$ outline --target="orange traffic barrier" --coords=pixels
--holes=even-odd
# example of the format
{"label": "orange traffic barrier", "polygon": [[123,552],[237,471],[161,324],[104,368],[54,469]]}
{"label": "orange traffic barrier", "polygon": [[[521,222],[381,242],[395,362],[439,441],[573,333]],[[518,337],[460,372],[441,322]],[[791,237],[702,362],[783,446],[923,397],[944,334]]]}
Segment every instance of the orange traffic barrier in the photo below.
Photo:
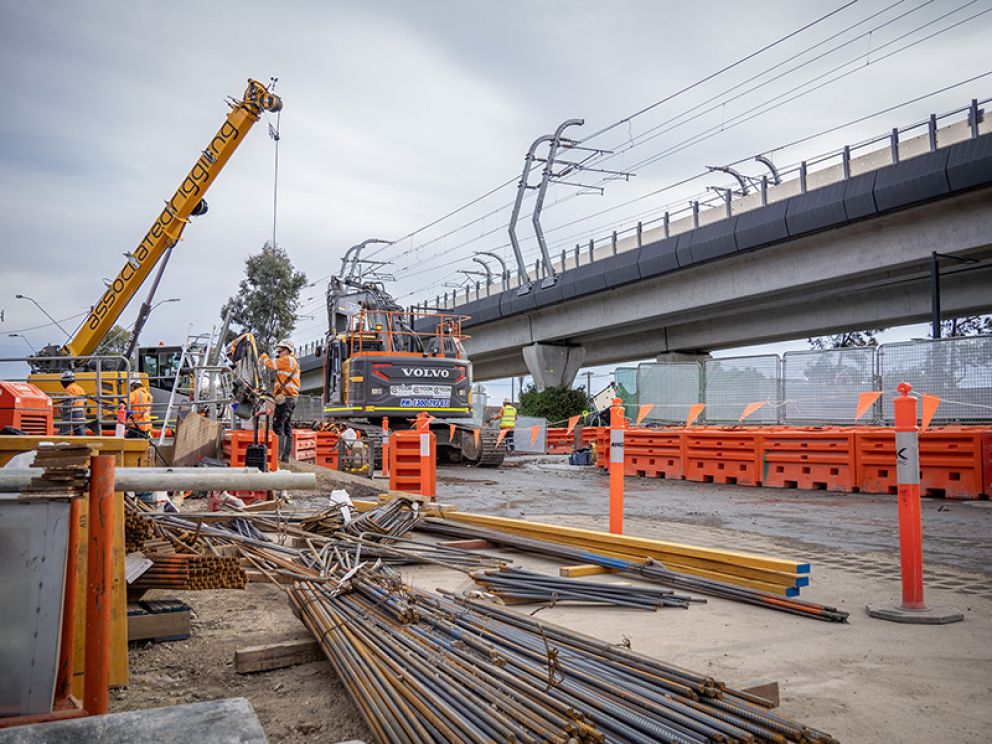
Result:
{"label": "orange traffic barrier", "polygon": [[338,468],[338,452],[337,445],[339,438],[338,432],[334,431],[317,431],[315,439],[315,464],[319,466],[337,470]]}
{"label": "orange traffic barrier", "polygon": [[636,428],[627,430],[625,437],[625,475],[656,478],[683,479],[685,470],[684,429],[656,429]]}
{"label": "orange traffic barrier", "polygon": [[298,461],[305,462],[314,462],[316,455],[317,432],[310,429],[293,429],[292,457]]}
{"label": "orange traffic barrier", "polygon": [[547,428],[546,432],[546,454],[567,454],[573,452],[573,437],[566,428],[562,427]]}
{"label": "orange traffic barrier", "polygon": [[[924,495],[966,500],[978,499],[982,494],[989,495],[987,443],[988,429],[977,427],[946,427],[922,432],[919,436],[921,479],[921,491]],[[894,429],[887,428],[861,428],[856,431],[858,473],[857,484],[861,492],[896,494],[897,490],[895,463],[896,446]]]}
{"label": "orange traffic barrier", "polygon": [[[244,467],[248,446],[255,442],[255,432],[250,430],[226,430],[225,435],[223,449],[224,458],[228,460],[230,467]],[[278,471],[278,441],[276,435],[269,431],[267,450],[268,454],[267,465],[270,472]],[[265,437],[261,431],[258,435],[258,443],[264,443]]]}
{"label": "orange traffic barrier", "polygon": [[759,428],[710,428],[692,427],[685,430],[685,479],[694,481],[746,485],[761,485]]}
{"label": "orange traffic barrier", "polygon": [[606,427],[588,426],[583,426],[581,429],[581,440],[584,446],[588,446],[597,441],[601,430]]}
{"label": "orange traffic barrier", "polygon": [[854,429],[835,427],[813,428],[770,427],[762,430],[760,436],[761,484],[770,487],[812,489],[851,492],[857,489],[856,445]]}
{"label": "orange traffic barrier", "polygon": [[433,500],[436,495],[436,475],[435,471],[436,439],[432,432],[423,433],[415,430],[396,430],[390,435],[389,450],[389,477],[390,489],[420,494]]}

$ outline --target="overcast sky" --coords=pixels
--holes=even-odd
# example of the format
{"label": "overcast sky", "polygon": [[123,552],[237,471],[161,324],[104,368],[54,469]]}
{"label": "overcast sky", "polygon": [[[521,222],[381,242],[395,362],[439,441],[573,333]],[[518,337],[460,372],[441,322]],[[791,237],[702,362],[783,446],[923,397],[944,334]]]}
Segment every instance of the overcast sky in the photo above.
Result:
{"label": "overcast sky", "polygon": [[[836,10],[840,11],[760,55],[588,142],[593,147],[626,150],[603,166],[626,169],[652,156],[679,151],[637,168],[631,182],[609,181],[604,196],[575,196],[572,187],[553,187],[544,223],[554,248],[597,237],[685,201],[720,179],[700,180],[627,206],[617,206],[718,164],[733,162],[989,71],[992,0],[872,0],[821,2],[467,2],[56,2],[30,3],[1,0],[0,55],[6,75],[0,148],[2,243],[0,354],[18,354],[28,347],[9,333],[48,322],[35,307],[12,296],[28,293],[60,320],[83,312],[100,297],[104,277],[113,277],[226,115],[225,95],[240,96],[246,79],[276,76],[285,104],[281,125],[278,243],[318,286],[306,290],[297,337],[308,341],[324,333],[323,284],[349,246],[371,236],[398,239],[519,174],[528,143],[569,117],[586,119],[573,135],[583,138]],[[253,130],[207,196],[211,212],[189,226],[169,265],[157,299],[182,298],[155,310],[143,337],[145,343],[179,343],[188,329],[207,332],[241,277],[244,259],[272,235],[273,146],[264,122]],[[444,291],[475,250],[506,252],[505,224],[512,186],[381,253],[398,279],[392,289],[407,302]],[[992,95],[991,76],[773,155],[777,163],[787,164]],[[24,333],[35,346],[65,340],[52,326]],[[565,225],[611,206],[618,207],[603,217]],[[751,109],[786,103],[742,123]],[[529,230],[520,229],[526,252],[534,256]],[[709,131],[714,135],[685,147],[680,144]],[[133,323],[138,298],[121,321]]]}

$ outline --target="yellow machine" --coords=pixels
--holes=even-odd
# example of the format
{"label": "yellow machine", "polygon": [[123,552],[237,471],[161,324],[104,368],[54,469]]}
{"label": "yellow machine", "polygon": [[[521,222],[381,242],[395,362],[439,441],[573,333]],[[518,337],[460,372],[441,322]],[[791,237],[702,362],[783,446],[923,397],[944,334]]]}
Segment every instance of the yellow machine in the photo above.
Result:
{"label": "yellow machine", "polygon": [[[178,243],[191,217],[207,212],[204,195],[232,155],[264,111],[277,112],[283,108],[281,99],[260,82],[250,78],[242,100],[229,99],[231,110],[220,128],[204,150],[133,252],[126,254],[127,262],[107,288],[72,338],[61,347],[53,345],[43,348],[31,363],[33,372],[28,381],[56,399],[64,394],[59,379],[62,370],[85,365],[86,360],[77,358],[91,356],[130,302],[142,284],[169,249]],[[125,372],[103,369],[99,373],[101,391],[97,390],[97,371],[90,369],[76,373],[77,381],[92,399],[87,411],[88,416],[102,405],[107,416],[106,398],[127,398]]]}

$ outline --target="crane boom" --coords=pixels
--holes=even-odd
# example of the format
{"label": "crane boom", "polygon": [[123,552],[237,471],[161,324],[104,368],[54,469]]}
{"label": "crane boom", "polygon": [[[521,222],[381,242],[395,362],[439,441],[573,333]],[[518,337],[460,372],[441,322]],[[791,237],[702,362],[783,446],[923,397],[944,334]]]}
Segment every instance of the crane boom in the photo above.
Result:
{"label": "crane boom", "polygon": [[76,333],[59,351],[59,355],[82,356],[91,355],[120,316],[144,281],[169,248],[178,242],[190,217],[200,213],[203,196],[263,111],[277,112],[282,108],[282,100],[260,82],[249,79],[243,98],[239,100],[229,100],[231,110],[223,124],[199,157],[170,200],[166,201],[164,207],[133,253],[128,255],[128,261],[109,285]]}

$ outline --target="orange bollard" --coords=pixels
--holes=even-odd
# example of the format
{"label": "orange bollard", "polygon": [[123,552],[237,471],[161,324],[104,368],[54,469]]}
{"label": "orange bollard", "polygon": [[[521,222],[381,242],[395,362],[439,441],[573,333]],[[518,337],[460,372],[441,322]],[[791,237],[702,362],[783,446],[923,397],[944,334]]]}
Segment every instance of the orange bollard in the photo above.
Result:
{"label": "orange bollard", "polygon": [[904,381],[896,387],[900,395],[893,399],[895,418],[895,438],[902,593],[901,603],[896,607],[882,607],[869,604],[866,609],[870,616],[902,623],[931,624],[943,624],[963,620],[963,614],[954,608],[928,608],[924,602],[919,451],[917,416],[917,400],[909,395],[913,388]]}
{"label": "orange bollard", "polygon": [[614,398],[610,413],[610,439],[609,462],[610,493],[609,512],[609,529],[611,534],[623,534],[624,465],[624,435],[627,424],[621,398]]}
{"label": "orange bollard", "polygon": [[382,476],[388,478],[389,476],[389,438],[390,434],[388,417],[383,417],[382,422]]}
{"label": "orange bollard", "polygon": [[108,710],[109,702],[112,564],[112,551],[114,535],[114,504],[115,458],[107,454],[91,457],[88,526],[88,536],[84,702],[84,709],[91,715],[105,714]]}

